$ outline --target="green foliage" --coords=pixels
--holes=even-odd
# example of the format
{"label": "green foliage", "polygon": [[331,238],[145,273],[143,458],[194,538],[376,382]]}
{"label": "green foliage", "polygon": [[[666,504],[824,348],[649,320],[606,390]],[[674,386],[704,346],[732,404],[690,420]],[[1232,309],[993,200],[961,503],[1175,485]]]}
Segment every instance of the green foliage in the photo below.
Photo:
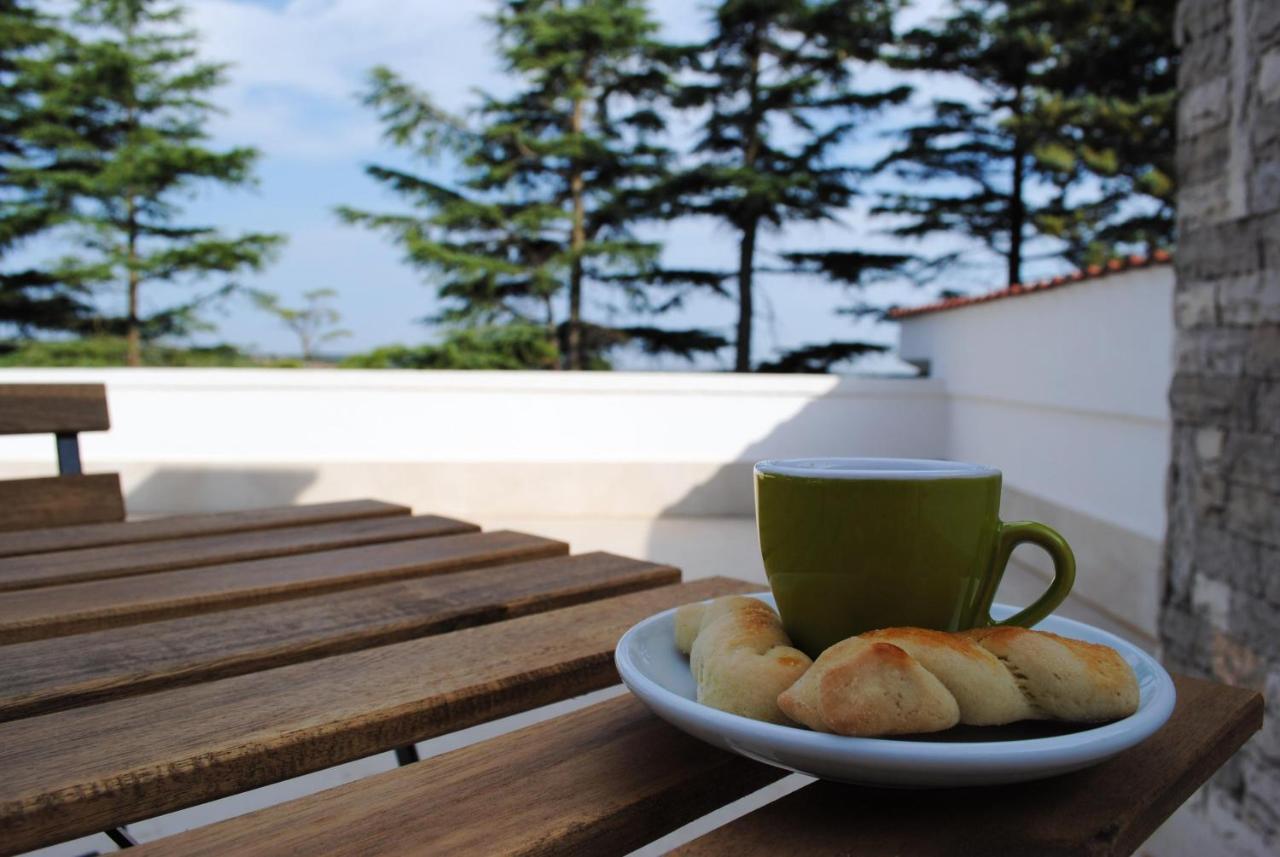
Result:
{"label": "green foliage", "polygon": [[[16,0],[0,0],[0,260],[33,238],[65,222],[71,213],[70,201],[51,184],[52,179],[83,175],[84,166],[74,150],[85,137],[85,128],[74,110],[51,97],[72,73],[66,58],[75,40],[56,26],[57,22],[36,10],[33,3]],[[76,329],[89,311],[84,292],[61,282],[48,265],[13,269],[0,268],[0,325],[10,325],[26,336],[38,330],[61,331]]]}
{"label": "green foliage", "polygon": [[[55,341],[21,340],[0,342],[0,367],[108,367],[125,365],[129,351],[127,340],[121,337],[86,337],[76,339]],[[192,348],[179,348],[148,342],[141,349],[141,365],[167,367],[243,367],[252,366],[289,367],[299,365],[296,361],[254,359],[230,345]]]}
{"label": "green foliage", "polygon": [[482,326],[451,329],[441,344],[412,347],[400,345],[381,347],[365,354],[353,355],[341,361],[340,368],[454,369],[485,370],[551,369],[558,364],[558,352],[541,327],[516,323],[497,326]]}
{"label": "green foliage", "polygon": [[[74,169],[47,171],[34,180],[40,193],[69,203],[78,253],[61,260],[50,274],[58,281],[80,292],[112,286],[124,291],[127,307],[122,316],[97,316],[82,325],[89,332],[125,335],[131,365],[140,362],[142,340],[193,330],[200,307],[236,288],[235,274],[263,268],[281,242],[281,236],[255,233],[229,237],[208,226],[181,223],[179,201],[205,182],[232,187],[251,184],[256,151],[246,147],[217,152],[207,146],[206,122],[214,108],[206,96],[224,80],[224,67],[198,61],[194,33],[182,28],[182,8],[162,0],[79,0],[70,22],[81,41],[64,41],[59,62],[63,70],[41,96],[43,102],[66,112],[75,122],[61,138],[53,135],[45,142],[54,155],[76,165]],[[216,282],[207,294],[148,314],[142,309],[141,290],[150,284],[208,282]]]}
{"label": "green foliage", "polygon": [[794,373],[821,374],[830,372],[834,365],[869,353],[881,353],[888,350],[886,346],[862,342],[833,342],[801,347],[784,355],[777,360],[760,364],[756,371],[764,373]]}
{"label": "green foliage", "polygon": [[[1163,247],[1172,237],[1172,173],[1176,57],[1172,37],[1172,8],[1162,0],[1030,0],[1014,4],[998,0],[954,0],[949,16],[938,26],[907,32],[893,62],[900,68],[963,75],[978,86],[981,96],[968,100],[936,99],[929,119],[902,131],[902,144],[877,167],[893,169],[905,189],[885,196],[875,212],[905,218],[894,234],[916,238],[941,233],[964,235],[1007,261],[1007,282],[1019,282],[1030,244],[1046,255],[1060,255],[1077,264],[1100,261],[1134,246]],[[936,272],[963,258],[954,254],[936,259]]]}
{"label": "green foliage", "polygon": [[[713,33],[705,43],[687,49],[692,78],[679,89],[676,104],[705,114],[694,150],[696,162],[662,185],[663,211],[669,217],[700,215],[722,220],[738,234],[739,260],[736,271],[720,275],[737,278],[739,314],[736,336],[735,370],[750,370],[758,234],[765,228],[779,229],[792,222],[834,220],[855,196],[856,169],[836,158],[836,151],[869,115],[908,98],[909,90],[905,85],[883,90],[859,90],[854,84],[855,62],[874,62],[892,37],[892,19],[898,0],[722,0],[714,10]],[[815,250],[795,272],[827,271]],[[845,285],[861,285],[860,281],[845,279]]]}
{"label": "green foliage", "polygon": [[[658,245],[635,238],[632,223],[652,212],[654,183],[666,175],[670,153],[655,141],[664,121],[653,105],[667,87],[669,51],[653,40],[654,26],[640,0],[502,0],[493,19],[499,55],[516,88],[509,98],[480,93],[470,123],[449,115],[388,69],[374,69],[364,102],[377,111],[389,140],[425,160],[448,158],[455,181],[447,184],[384,166],[369,166],[368,175],[404,197],[414,209],[409,213],[387,215],[342,207],[342,220],[384,232],[403,249],[405,260],[436,281],[446,307],[437,319],[454,325],[538,325],[553,348],[563,326],[562,360],[567,369],[603,364],[603,351],[622,339],[588,336],[587,294],[638,312],[657,313],[677,306],[683,290],[706,286],[707,278],[661,270]],[[710,351],[724,342],[706,333],[701,342]]]}
{"label": "green foliage", "polygon": [[280,303],[278,295],[260,290],[250,291],[251,297],[257,307],[276,318],[298,337],[302,362],[308,362],[314,357],[316,346],[350,336],[352,332],[335,326],[341,321],[341,313],[327,303],[338,295],[333,289],[316,289],[305,292],[302,296],[305,303],[297,307],[288,307]]}

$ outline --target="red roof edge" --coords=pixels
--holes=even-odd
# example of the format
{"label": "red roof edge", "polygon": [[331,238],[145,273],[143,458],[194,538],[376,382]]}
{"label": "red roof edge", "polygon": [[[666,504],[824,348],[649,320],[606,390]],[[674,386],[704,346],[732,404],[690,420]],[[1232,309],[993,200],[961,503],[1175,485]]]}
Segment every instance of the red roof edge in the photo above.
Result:
{"label": "red roof edge", "polygon": [[1121,259],[1114,259],[1103,265],[1092,265],[1067,275],[1062,275],[1025,284],[1019,283],[1000,290],[978,295],[949,298],[914,307],[895,307],[888,310],[887,317],[893,321],[1010,297],[1038,292],[1080,282],[1103,278],[1116,273],[1171,263],[1173,254],[1163,250],[1158,250],[1147,256],[1134,255]]}

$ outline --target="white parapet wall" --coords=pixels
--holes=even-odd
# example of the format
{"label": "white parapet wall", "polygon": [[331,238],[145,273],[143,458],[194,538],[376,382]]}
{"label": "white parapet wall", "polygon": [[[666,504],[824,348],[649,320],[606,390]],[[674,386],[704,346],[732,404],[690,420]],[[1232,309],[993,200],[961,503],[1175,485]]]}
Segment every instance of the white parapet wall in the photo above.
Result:
{"label": "white parapet wall", "polygon": [[[900,353],[904,359],[927,362],[930,376],[946,383],[946,457],[997,464],[1005,474],[1004,516],[1037,518],[1059,528],[1073,545],[1079,560],[1079,589],[1105,609],[1148,634],[1154,634],[1160,588],[1161,548],[1165,531],[1165,487],[1170,455],[1169,385],[1173,374],[1173,266],[1162,263],[1058,287],[906,318],[902,323]],[[1023,549],[1017,559],[1044,573],[1048,567],[1033,549]]]}
{"label": "white parapet wall", "polygon": [[[145,369],[141,370],[0,370],[0,383],[103,382],[107,387],[112,429],[81,437],[86,469],[120,471],[130,514],[156,514],[323,500],[369,495],[462,517],[607,518],[743,516],[752,514],[751,464],[760,458],[819,454],[937,456],[945,449],[943,385],[932,380],[690,374]],[[53,472],[53,443],[49,437],[0,438],[0,476]]]}

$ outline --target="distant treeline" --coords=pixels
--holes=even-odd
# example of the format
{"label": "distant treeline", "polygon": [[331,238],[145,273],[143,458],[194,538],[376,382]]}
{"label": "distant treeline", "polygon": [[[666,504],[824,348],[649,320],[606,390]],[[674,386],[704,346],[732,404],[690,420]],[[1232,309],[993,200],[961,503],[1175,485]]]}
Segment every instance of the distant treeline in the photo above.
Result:
{"label": "distant treeline", "polygon": [[[1169,246],[1173,240],[1175,55],[1172,4],[1164,0],[952,0],[940,18],[903,32],[899,0],[722,0],[705,11],[707,40],[692,45],[665,42],[644,0],[496,0],[490,21],[509,94],[478,93],[470,109],[456,116],[438,107],[429,91],[384,67],[371,70],[363,98],[392,143],[424,164],[415,172],[375,164],[366,172],[405,201],[392,213],[340,207],[342,221],[385,234],[438,294],[443,341],[423,348],[389,347],[349,361],[362,366],[607,369],[621,347],[684,357],[731,352],[737,371],[817,371],[880,346],[860,341],[815,342],[763,364],[752,350],[759,275],[818,277],[848,292],[851,315],[884,311],[860,295],[867,285],[900,278],[936,289],[941,275],[977,258],[1000,258],[1012,284],[1032,260],[1063,259],[1077,266]],[[164,0],[79,0],[71,12],[55,14],[47,3],[0,0],[0,323],[25,338],[51,333],[123,338],[126,362],[143,362],[147,343],[200,329],[202,306],[239,288],[237,277],[267,265],[283,236],[227,233],[183,220],[181,202],[194,186],[252,182],[254,149],[214,150],[204,129],[226,68],[199,61],[179,4]],[[736,237],[736,263],[723,268],[671,266],[653,236],[687,218],[712,219]],[[840,246],[768,251],[761,238],[799,223],[833,221],[859,202],[871,211],[870,228]],[[304,348],[337,335],[337,314],[309,294],[307,307],[289,308],[259,294],[258,303],[298,332]],[[696,293],[718,296],[737,309],[731,330],[677,328],[663,322]],[[43,266],[15,266],[5,259],[36,235],[65,237],[69,252]],[[193,298],[147,313],[140,298],[163,284],[188,286]],[[103,313],[103,292],[120,295],[121,313]],[[922,239],[942,235],[946,252],[924,253]],[[885,153],[871,161],[854,158],[872,142]],[[610,324],[618,314],[640,323]]]}

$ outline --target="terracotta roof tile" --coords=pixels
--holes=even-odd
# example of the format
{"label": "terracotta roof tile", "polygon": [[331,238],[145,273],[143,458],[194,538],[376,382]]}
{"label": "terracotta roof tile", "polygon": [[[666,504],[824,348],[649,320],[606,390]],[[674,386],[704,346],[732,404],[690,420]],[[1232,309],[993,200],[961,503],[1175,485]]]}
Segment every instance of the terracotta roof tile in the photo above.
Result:
{"label": "terracotta roof tile", "polygon": [[1037,292],[1070,284],[1104,277],[1110,274],[1135,269],[1171,263],[1173,257],[1168,251],[1158,250],[1148,256],[1132,255],[1123,259],[1112,259],[1104,265],[1092,265],[1067,275],[1060,275],[1026,284],[1018,283],[1003,289],[978,295],[949,298],[914,307],[893,307],[888,313],[888,319],[896,320]]}

